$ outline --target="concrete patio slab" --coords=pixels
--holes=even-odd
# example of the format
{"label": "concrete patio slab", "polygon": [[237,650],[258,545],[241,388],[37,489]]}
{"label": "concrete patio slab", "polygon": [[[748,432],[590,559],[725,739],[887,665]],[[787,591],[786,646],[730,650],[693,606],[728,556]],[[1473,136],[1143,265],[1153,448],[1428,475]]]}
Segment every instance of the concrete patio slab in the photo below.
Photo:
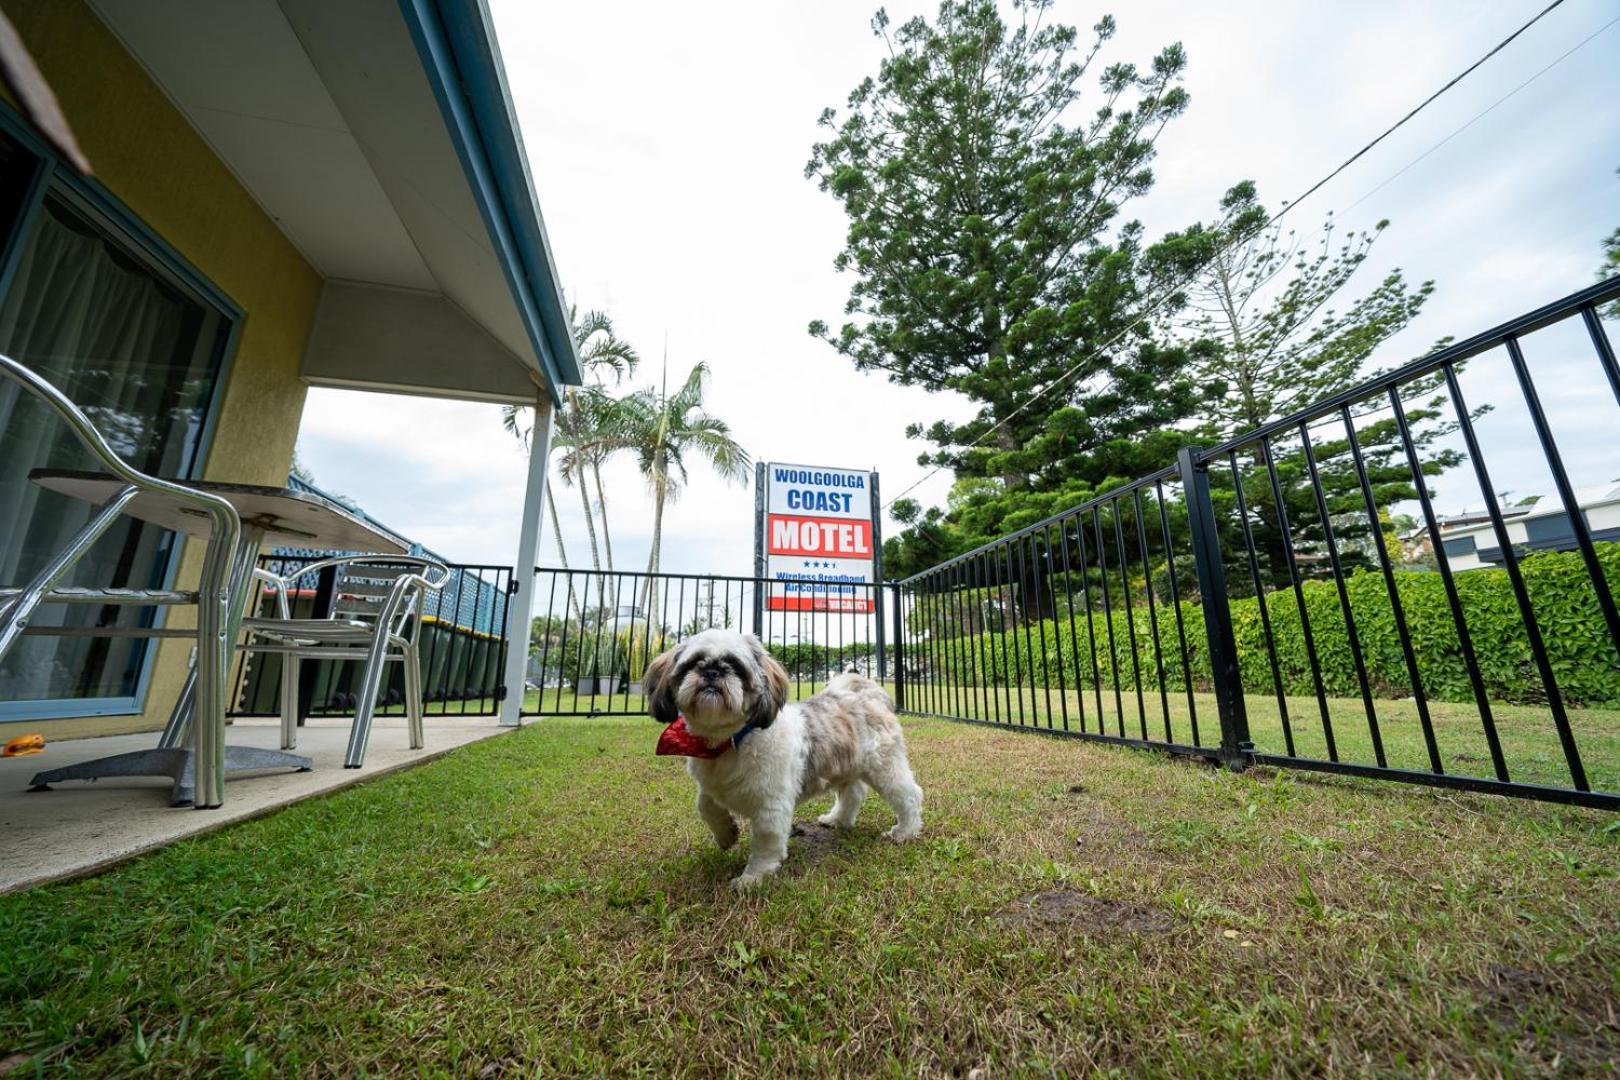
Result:
{"label": "concrete patio slab", "polygon": [[[157,732],[53,742],[43,754],[0,760],[0,833],[8,838],[0,850],[0,894],[43,882],[87,874],[172,842],[279,809],[283,806],[428,761],[453,749],[515,729],[500,727],[493,717],[428,717],[425,723],[426,748],[410,751],[403,717],[379,717],[374,724],[364,768],[352,770],[341,767],[350,724],[347,718],[311,718],[300,731],[297,752],[312,758],[315,766],[310,772],[270,772],[227,780],[224,807],[202,811],[168,805],[170,781],[160,778],[126,778],[60,783],[47,792],[28,792],[29,779],[37,772],[109,755],[150,748],[156,744]],[[275,749],[279,744],[279,725],[276,720],[239,719],[228,728],[229,744]]]}

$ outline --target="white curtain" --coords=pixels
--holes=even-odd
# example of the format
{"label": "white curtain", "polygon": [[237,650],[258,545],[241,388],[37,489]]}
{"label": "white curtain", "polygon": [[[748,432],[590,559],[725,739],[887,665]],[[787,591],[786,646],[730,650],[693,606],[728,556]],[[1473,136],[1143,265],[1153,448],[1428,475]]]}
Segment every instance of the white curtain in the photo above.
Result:
{"label": "white curtain", "polygon": [[[177,476],[194,450],[219,357],[220,318],[143,267],[109,235],[54,194],[38,216],[16,272],[0,302],[0,350],[32,367],[83,409],[118,452],[137,468],[158,475]],[[21,584],[69,540],[93,512],[90,505],[45,491],[28,481],[32,468],[96,469],[97,463],[54,412],[12,384],[0,382],[0,584]],[[27,638],[0,665],[0,701],[132,695],[145,645],[128,639]],[[70,581],[78,585],[148,587],[160,584],[172,540],[161,530],[129,521],[115,526],[79,564]],[[42,616],[72,625],[85,625],[113,614],[111,609],[47,607]]]}

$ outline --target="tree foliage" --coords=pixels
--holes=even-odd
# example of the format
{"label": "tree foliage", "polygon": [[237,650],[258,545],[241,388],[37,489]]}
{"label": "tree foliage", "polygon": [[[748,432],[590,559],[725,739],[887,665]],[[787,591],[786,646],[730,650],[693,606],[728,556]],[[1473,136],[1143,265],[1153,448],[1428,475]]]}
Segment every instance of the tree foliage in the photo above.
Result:
{"label": "tree foliage", "polygon": [[[1331,216],[1311,242],[1269,220],[1251,183],[1235,186],[1222,201],[1223,218],[1233,224],[1192,286],[1182,332],[1218,345],[1197,360],[1197,376],[1206,385],[1219,388],[1203,405],[1217,438],[1231,438],[1351,389],[1378,372],[1368,366],[1375,351],[1417,317],[1435,287],[1431,280],[1412,286],[1397,267],[1387,273],[1369,290],[1353,299],[1346,294],[1389,222],[1339,238]],[[1320,501],[1298,436],[1290,432],[1275,443],[1270,462],[1279,479],[1274,491],[1264,455],[1251,449],[1243,474],[1246,503],[1256,518],[1251,531],[1265,554],[1263,565],[1278,580],[1286,580],[1287,553],[1282,520],[1306,576],[1329,572],[1322,504],[1343,566],[1370,566],[1376,555],[1375,519],[1369,517],[1343,416],[1330,416],[1311,425],[1312,453],[1322,492]],[[1379,394],[1350,406],[1350,419],[1379,514],[1417,494],[1387,398]],[[1438,441],[1457,429],[1438,390],[1438,375],[1407,382],[1400,391],[1424,475],[1436,475],[1460,461],[1456,450],[1435,448]],[[1227,550],[1242,552],[1242,539],[1235,534]],[[1227,516],[1233,534],[1241,527],[1232,514]],[[1253,580],[1245,566],[1235,582]],[[1282,516],[1278,514],[1276,492],[1282,494]]]}
{"label": "tree foliage", "polygon": [[603,436],[610,446],[633,453],[654,497],[654,528],[647,573],[658,572],[661,549],[663,515],[667,503],[677,498],[689,477],[688,459],[701,457],[725,480],[747,484],[751,457],[731,436],[729,424],[708,412],[704,402],[708,373],[706,363],[697,363],[677,390],[643,388],[623,398],[611,419],[612,426]]}
{"label": "tree foliage", "polygon": [[1102,68],[1090,116],[1076,120],[1083,86],[1116,28],[1111,17],[1099,20],[1084,51],[1074,27],[1045,23],[1049,0],[1016,0],[1011,26],[991,0],[945,0],[933,22],[917,17],[894,30],[881,10],[872,25],[890,51],[875,75],[856,86],[842,115],[829,108],[820,118],[828,138],[815,146],[805,173],[839,201],[850,221],[836,267],[854,276],[842,324],[835,332],[818,320],[810,328],[863,370],[883,371],[896,383],[961,394],[979,406],[970,421],[915,423],[907,432],[935,445],[918,460],[949,467],[960,477],[996,477],[1008,491],[1051,489],[1081,478],[1092,482],[1159,464],[1167,446],[1158,434],[1191,413],[1200,396],[1188,369],[1188,347],[1163,344],[1154,333],[1152,297],[1206,253],[1210,233],[1193,232],[1153,245],[1123,211],[1151,188],[1156,140],[1187,105],[1182,47],[1168,45],[1145,68],[1123,61]]}

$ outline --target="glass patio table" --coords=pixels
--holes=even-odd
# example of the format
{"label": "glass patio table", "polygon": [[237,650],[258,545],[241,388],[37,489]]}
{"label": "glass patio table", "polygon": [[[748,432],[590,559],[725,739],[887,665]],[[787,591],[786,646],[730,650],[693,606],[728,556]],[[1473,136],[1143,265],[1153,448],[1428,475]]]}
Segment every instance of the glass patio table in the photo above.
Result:
{"label": "glass patio table", "polygon": [[[406,554],[410,548],[402,539],[376,527],[335,502],[310,493],[277,487],[187,480],[184,486],[228,500],[240,515],[241,533],[230,567],[228,639],[234,648],[259,555],[265,543],[381,555]],[[193,804],[195,756],[185,737],[191,724],[199,722],[195,706],[196,670],[193,666],[156,747],[40,772],[31,781],[32,790],[47,790],[50,783],[108,777],[165,776],[173,780],[172,805]],[[211,528],[210,518],[164,494],[150,491],[136,495],[123,510],[130,517],[187,535],[207,537]],[[28,477],[40,487],[100,506],[126,486],[125,481],[105,473],[36,469]],[[311,769],[311,758],[282,751],[225,744],[225,774],[277,768]],[[193,631],[135,627],[93,628],[107,636],[178,637]],[[126,589],[105,596],[104,603],[140,603],[137,595]],[[80,602],[103,602],[97,590],[65,590]],[[224,742],[225,716],[202,716]]]}

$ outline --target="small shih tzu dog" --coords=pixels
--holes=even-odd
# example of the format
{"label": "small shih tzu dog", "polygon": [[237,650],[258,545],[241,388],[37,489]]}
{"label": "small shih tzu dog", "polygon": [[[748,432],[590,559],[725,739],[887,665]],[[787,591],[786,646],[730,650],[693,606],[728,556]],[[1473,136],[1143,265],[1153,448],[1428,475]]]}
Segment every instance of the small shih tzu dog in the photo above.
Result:
{"label": "small shih tzu dog", "polygon": [[740,837],[735,815],[750,822],[751,848],[746,868],[732,885],[744,890],[774,872],[784,859],[796,805],[828,790],[836,792],[836,802],[821,824],[851,827],[871,786],[894,810],[898,822],[884,834],[894,841],[907,841],[920,833],[922,793],[909,766],[904,735],[886,693],[876,682],[854,673],[838,675],[820,694],[788,705],[789,675],[753,635],[715,629],[697,634],[651,661],[642,680],[652,716],[667,725],[658,753],[688,755],[688,771],[698,783],[697,811],[724,850]]}

